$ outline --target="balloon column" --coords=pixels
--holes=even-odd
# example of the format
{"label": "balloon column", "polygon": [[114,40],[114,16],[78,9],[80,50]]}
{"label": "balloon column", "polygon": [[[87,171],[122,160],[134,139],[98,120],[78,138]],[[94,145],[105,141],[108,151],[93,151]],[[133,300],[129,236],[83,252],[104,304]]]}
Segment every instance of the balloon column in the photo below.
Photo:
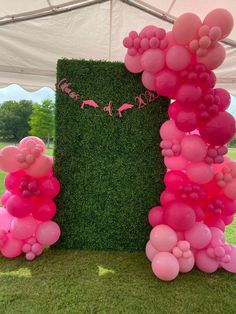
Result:
{"label": "balloon column", "polygon": [[215,87],[216,77],[213,71],[225,60],[225,49],[218,41],[229,35],[233,26],[233,19],[231,14],[223,9],[215,9],[207,15],[202,22],[198,16],[192,13],[186,13],[180,16],[176,21],[171,32],[167,33],[162,29],[155,26],[147,26],[139,34],[132,30],[122,43],[128,49],[125,58],[125,64],[128,70],[134,73],[142,73],[142,82],[145,87],[155,91],[159,94],[173,99],[168,111],[170,119],[163,124],[160,130],[162,140],[160,144],[165,164],[168,170],[164,178],[166,188],[161,195],[160,201],[161,205],[152,208],[149,213],[149,222],[153,228],[150,234],[150,239],[146,246],[146,255],[151,262],[154,274],[159,278],[167,281],[175,279],[179,273],[189,272],[195,264],[202,271],[212,273],[221,267],[236,274],[236,247],[225,242],[224,233],[225,226],[232,222],[236,209],[236,163],[225,156],[227,152],[227,144],[235,134],[235,122],[234,117],[225,111],[230,105],[230,94],[224,89]]}
{"label": "balloon column", "polygon": [[53,176],[52,169],[52,158],[45,155],[45,145],[43,141],[36,137],[30,136],[21,140],[18,146],[7,146],[0,151],[0,169],[8,173],[5,179],[5,186],[7,190],[1,197],[2,208],[0,208],[0,251],[2,255],[8,258],[13,258],[25,253],[26,260],[33,260],[36,256],[40,255],[45,247],[53,244],[60,238],[60,228],[52,219],[56,213],[56,206],[52,199],[59,193],[60,185],[57,179]]}

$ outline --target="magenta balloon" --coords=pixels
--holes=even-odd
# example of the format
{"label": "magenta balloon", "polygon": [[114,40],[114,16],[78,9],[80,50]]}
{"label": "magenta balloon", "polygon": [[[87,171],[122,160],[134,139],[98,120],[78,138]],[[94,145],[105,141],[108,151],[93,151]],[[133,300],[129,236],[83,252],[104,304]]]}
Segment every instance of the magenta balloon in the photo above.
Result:
{"label": "magenta balloon", "polygon": [[155,226],[163,223],[163,208],[160,206],[154,206],[156,207],[152,207],[149,212],[148,217],[149,222],[152,227],[156,227]]}
{"label": "magenta balloon", "polygon": [[208,70],[212,70],[215,69],[220,66],[223,62],[226,56],[224,47],[220,43],[216,43],[214,46],[214,47],[208,49],[208,51],[206,55],[201,57],[197,57],[197,62],[204,64],[207,68]]}
{"label": "magenta balloon", "polygon": [[171,98],[174,98],[176,92],[180,83],[177,75],[175,72],[165,69],[157,74],[156,77],[155,85],[156,87],[155,89],[157,93],[163,96],[167,96]]}
{"label": "magenta balloon", "polygon": [[34,142],[35,144],[40,146],[41,148],[42,153],[46,152],[45,151],[45,144],[40,138],[33,136],[29,136],[24,138],[20,141],[19,146],[20,149],[24,149],[28,147],[29,143]]}
{"label": "magenta balloon", "polygon": [[234,220],[234,215],[230,215],[232,216],[223,216],[222,218],[225,224],[226,225],[230,225]]}
{"label": "magenta balloon", "polygon": [[205,18],[203,22],[204,24],[209,26],[211,28],[217,26],[221,29],[221,32],[222,34],[220,39],[228,36],[233,28],[234,22],[233,17],[230,12],[226,10],[221,8],[218,8],[208,13]]}
{"label": "magenta balloon", "polygon": [[220,99],[219,105],[220,111],[224,111],[225,110],[229,107],[231,100],[231,99],[230,95],[228,91],[222,88],[216,88],[215,90],[214,88],[215,96],[218,96]]}
{"label": "magenta balloon", "polygon": [[180,268],[180,272],[182,273],[186,273],[191,271],[193,269],[195,261],[194,255],[192,253],[191,256],[188,258],[184,258],[182,257],[178,259],[179,264]]}
{"label": "magenta balloon", "polygon": [[41,155],[41,156],[37,158],[33,164],[28,168],[24,171],[28,174],[33,177],[39,178],[40,177],[46,176],[48,173],[52,168],[51,160],[46,156],[45,155]]}
{"label": "magenta balloon", "polygon": [[163,140],[171,140],[175,139],[181,141],[182,139],[185,135],[185,133],[181,131],[177,128],[174,120],[166,120],[162,125],[160,129],[160,135]]}
{"label": "magenta balloon", "polygon": [[163,51],[159,49],[148,49],[148,50],[144,52],[141,58],[141,63],[142,67],[144,70],[154,74],[160,71],[164,68],[165,64],[165,56]]}
{"label": "magenta balloon", "polygon": [[192,85],[193,84],[182,84],[178,90],[177,92],[176,99],[178,103],[186,108],[190,109],[194,106],[198,104],[202,95],[202,92],[200,87]]}
{"label": "magenta balloon", "polygon": [[178,276],[179,272],[179,265],[178,261],[174,255],[168,252],[161,252],[157,254],[156,254],[152,261],[152,269],[155,275],[160,279],[164,281],[171,281],[175,279]]}
{"label": "magenta balloon", "polygon": [[59,226],[53,221],[46,221],[48,222],[44,222],[38,225],[38,227],[36,231],[36,237],[39,243],[43,244],[44,245],[51,245],[58,241],[61,232]]}
{"label": "magenta balloon", "polygon": [[180,185],[182,185],[186,183],[187,182],[187,178],[186,174],[181,171],[175,170],[171,170],[166,173],[164,177],[164,182],[167,188],[172,191],[176,191]]}
{"label": "magenta balloon", "polygon": [[19,168],[20,164],[17,162],[16,157],[19,153],[19,149],[15,146],[7,146],[0,150],[0,169],[4,171],[5,172],[14,172],[18,170],[19,170]]}
{"label": "magenta balloon", "polygon": [[8,200],[10,197],[11,195],[12,197],[12,193],[8,191],[5,191],[2,196],[1,199],[2,206],[6,208],[6,204]]}
{"label": "magenta balloon", "polygon": [[166,55],[166,64],[168,68],[174,71],[180,71],[185,69],[190,63],[191,59],[191,55],[190,53],[185,47],[177,45],[173,45],[175,46],[170,47],[167,52]]}
{"label": "magenta balloon", "polygon": [[175,118],[175,122],[178,129],[184,132],[189,132],[194,131],[197,127],[197,115],[195,112],[191,111],[179,110]]}
{"label": "magenta balloon", "polygon": [[7,210],[4,208],[0,207],[0,230],[3,230],[7,232],[10,230],[11,223],[13,219],[13,216],[9,214]]}
{"label": "magenta balloon", "polygon": [[155,90],[155,75],[152,74],[152,73],[145,71],[142,74],[142,82],[145,87],[150,90]]}
{"label": "magenta balloon", "polygon": [[194,162],[202,161],[206,156],[208,148],[207,144],[203,141],[201,137],[197,135],[187,135],[182,139],[181,146],[181,151],[182,155],[185,159],[189,161]]}
{"label": "magenta balloon", "polygon": [[176,194],[169,190],[165,190],[161,193],[160,198],[160,203],[163,205],[161,206],[165,206],[176,199]]}
{"label": "magenta balloon", "polygon": [[50,220],[55,216],[56,212],[56,206],[54,202],[50,199],[43,199],[34,207],[33,212],[33,217],[38,220],[41,221],[46,221]]}
{"label": "magenta balloon", "polygon": [[198,31],[199,29],[202,25],[200,18],[196,15],[192,13],[185,13],[180,16],[177,19],[174,24],[172,31],[174,39],[177,43],[181,44],[185,44],[189,43],[192,39],[198,38]]}
{"label": "magenta balloon", "polygon": [[152,230],[150,234],[150,240],[153,247],[157,250],[161,252],[168,251],[170,251],[176,246],[177,242],[177,235],[175,231],[171,228],[168,226],[164,224],[160,224],[162,225],[155,226]]}
{"label": "magenta balloon", "polygon": [[188,205],[182,202],[177,201],[167,206],[164,214],[165,220],[169,226],[175,230],[176,231],[185,231],[193,227],[194,224],[196,220],[194,209]]}
{"label": "magenta balloon", "polygon": [[226,197],[227,197],[233,200],[236,200],[236,178],[234,178],[231,182],[227,183],[223,190]]}
{"label": "magenta balloon", "polygon": [[196,249],[202,249],[208,246],[211,240],[212,236],[211,232],[208,226],[200,222],[196,222],[193,227],[185,232],[185,239],[190,243],[191,247],[195,248]]}
{"label": "magenta balloon", "polygon": [[22,176],[26,175],[21,171],[16,171],[18,172],[10,173],[5,177],[5,181],[4,181],[6,189],[13,193],[17,193],[19,190],[19,186],[22,180]]}
{"label": "magenta balloon", "polygon": [[186,169],[188,165],[188,161],[185,159],[180,155],[181,156],[173,157],[165,157],[164,160],[165,166],[168,168],[166,169],[175,170],[186,170]]}
{"label": "magenta balloon", "polygon": [[9,234],[8,238],[7,242],[6,242],[1,251],[2,255],[8,258],[14,258],[20,255],[22,252],[23,241],[14,238],[10,235]]}
{"label": "magenta balloon", "polygon": [[37,221],[31,216],[27,216],[23,218],[15,218],[12,220],[11,227],[10,231],[11,231],[13,237],[17,239],[23,240],[28,238],[32,236],[35,232],[37,227]]}
{"label": "magenta balloon", "polygon": [[21,197],[17,195],[13,195],[8,199],[6,207],[9,213],[13,216],[18,218],[22,218],[28,215],[31,211],[32,207],[32,203],[27,199]]}
{"label": "magenta balloon", "polygon": [[56,177],[46,177],[42,179],[41,180],[39,188],[41,192],[44,197],[52,199],[56,197],[60,190],[60,184]]}
{"label": "magenta balloon", "polygon": [[132,72],[133,73],[139,73],[143,71],[143,69],[141,63],[141,55],[139,54],[134,55],[136,56],[131,56],[128,54],[126,54],[125,59],[125,65],[128,71]]}
{"label": "magenta balloon", "polygon": [[155,256],[158,252],[152,245],[150,240],[149,240],[146,245],[145,251],[146,253],[146,255],[150,262],[151,261],[152,261]]}
{"label": "magenta balloon", "polygon": [[221,146],[225,144],[231,140],[235,134],[235,120],[233,116],[227,112],[220,112],[218,115],[212,118],[204,123],[200,125],[199,130],[200,134],[205,141],[212,145],[219,146]]}
{"label": "magenta balloon", "polygon": [[168,114],[170,118],[175,120],[178,112],[181,110],[181,106],[175,101],[173,102],[169,105],[168,112]]}
{"label": "magenta balloon", "polygon": [[209,165],[204,162],[195,162],[197,163],[192,163],[187,166],[186,173],[188,177],[192,182],[200,184],[205,184],[211,181],[214,175],[214,172],[212,166]]}
{"label": "magenta balloon", "polygon": [[217,260],[210,258],[206,252],[206,250],[202,250],[197,252],[195,257],[196,265],[200,270],[204,272],[211,273],[215,272],[218,268],[219,267],[219,263]]}

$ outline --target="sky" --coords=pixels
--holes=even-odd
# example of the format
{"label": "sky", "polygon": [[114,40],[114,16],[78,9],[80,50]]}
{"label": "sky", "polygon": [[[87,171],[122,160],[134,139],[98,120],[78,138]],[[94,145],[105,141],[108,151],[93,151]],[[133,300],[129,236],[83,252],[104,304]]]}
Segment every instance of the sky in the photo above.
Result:
{"label": "sky", "polygon": [[[27,100],[31,100],[34,102],[41,103],[45,99],[51,99],[55,102],[55,92],[51,89],[47,87],[42,88],[37,91],[33,92],[28,92],[18,85],[14,84],[12,84],[7,87],[3,88],[0,88],[0,103],[1,103],[7,100],[16,100],[16,101],[25,99]],[[231,96],[231,104],[228,110],[236,119],[236,97]]]}

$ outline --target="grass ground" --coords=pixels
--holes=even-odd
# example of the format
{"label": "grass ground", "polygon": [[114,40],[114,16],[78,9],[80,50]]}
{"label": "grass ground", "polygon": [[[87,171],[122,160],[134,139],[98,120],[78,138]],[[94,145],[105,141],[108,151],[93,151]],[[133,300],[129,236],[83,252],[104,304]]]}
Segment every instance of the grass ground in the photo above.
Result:
{"label": "grass ground", "polygon": [[[126,313],[130,314],[135,313],[180,313],[184,314],[195,313],[230,313],[235,313],[236,303],[235,293],[236,289],[236,276],[221,270],[213,274],[205,274],[195,269],[190,273],[180,276],[173,282],[167,283],[157,280],[152,273],[150,266],[143,253],[99,252],[52,250],[48,250],[34,262],[28,262],[22,257],[10,261],[0,256],[0,314],[31,313],[41,314],[48,313]],[[236,243],[236,223],[226,229],[227,241]],[[3,182],[4,174],[0,171],[0,192],[4,191]],[[230,157],[236,159],[236,150],[229,150]]]}

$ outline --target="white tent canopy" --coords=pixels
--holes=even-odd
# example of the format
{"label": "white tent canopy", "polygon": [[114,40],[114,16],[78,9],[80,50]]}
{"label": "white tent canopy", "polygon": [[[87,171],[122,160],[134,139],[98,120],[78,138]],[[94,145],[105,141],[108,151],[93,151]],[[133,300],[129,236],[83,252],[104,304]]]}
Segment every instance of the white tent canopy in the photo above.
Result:
{"label": "white tent canopy", "polygon": [[[56,75],[56,63],[59,58],[94,59],[117,61],[123,61],[125,50],[122,44],[123,38],[132,30],[140,31],[144,26],[152,24],[170,30],[176,17],[185,12],[194,12],[202,18],[210,11],[218,7],[224,7],[232,13],[236,22],[236,0],[230,0],[164,0],[113,0],[109,1],[95,0],[77,0],[72,1],[60,0],[24,0],[18,1],[0,0],[1,9],[0,16],[0,88],[15,83],[28,90],[36,90],[45,86],[55,89]],[[226,61],[217,71],[217,85],[228,89],[232,95],[236,95],[236,26],[224,43],[227,53]]]}

